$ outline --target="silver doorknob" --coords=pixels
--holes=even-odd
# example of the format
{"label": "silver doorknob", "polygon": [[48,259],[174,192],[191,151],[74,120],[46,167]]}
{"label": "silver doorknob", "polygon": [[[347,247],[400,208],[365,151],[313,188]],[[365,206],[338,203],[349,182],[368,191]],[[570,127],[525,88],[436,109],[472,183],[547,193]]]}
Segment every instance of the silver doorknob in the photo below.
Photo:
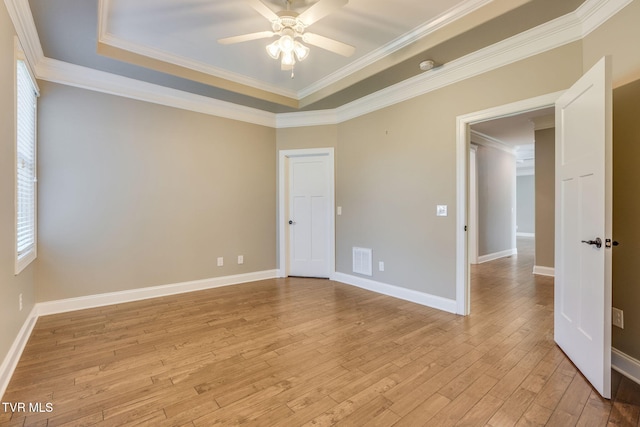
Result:
{"label": "silver doorknob", "polygon": [[295,223],[295,221],[291,220],[290,220],[287,222],[291,225],[294,225]]}
{"label": "silver doorknob", "polygon": [[580,242],[585,243],[590,245],[594,245],[598,248],[601,248],[602,246],[602,240],[598,237],[594,240],[583,240]]}

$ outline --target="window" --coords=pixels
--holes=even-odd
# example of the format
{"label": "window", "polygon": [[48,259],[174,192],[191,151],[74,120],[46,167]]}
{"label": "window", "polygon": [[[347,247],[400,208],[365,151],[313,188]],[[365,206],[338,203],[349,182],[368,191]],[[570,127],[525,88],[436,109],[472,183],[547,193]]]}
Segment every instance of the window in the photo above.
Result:
{"label": "window", "polygon": [[16,260],[15,273],[17,274],[36,258],[36,109],[37,89],[24,60],[18,58],[16,72],[16,191],[15,195],[16,235]]}

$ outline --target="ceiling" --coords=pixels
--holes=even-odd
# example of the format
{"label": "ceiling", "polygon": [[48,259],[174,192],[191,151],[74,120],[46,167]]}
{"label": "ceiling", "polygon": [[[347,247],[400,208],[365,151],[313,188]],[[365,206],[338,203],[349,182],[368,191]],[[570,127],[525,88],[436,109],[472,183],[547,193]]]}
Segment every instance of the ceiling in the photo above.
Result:
{"label": "ceiling", "polygon": [[488,141],[495,146],[501,146],[505,149],[514,153],[516,158],[516,166],[519,174],[533,174],[535,159],[535,130],[551,128],[555,126],[555,110],[552,106],[515,115],[493,119],[471,125],[472,140],[481,141]]}
{"label": "ceiling", "polygon": [[[308,31],[355,46],[355,53],[347,58],[312,45],[308,59],[296,64],[294,77],[266,54],[265,46],[273,39],[263,39],[228,45],[218,44],[217,39],[248,33],[270,30],[270,23],[244,0],[27,0],[45,57],[133,79],[273,113],[333,109],[422,73],[418,66],[423,59],[432,59],[438,64],[444,64],[576,10],[585,0],[350,0],[310,26]],[[292,0],[292,9],[302,11],[313,6],[319,0]],[[284,0],[263,0],[274,12],[285,8]]]}

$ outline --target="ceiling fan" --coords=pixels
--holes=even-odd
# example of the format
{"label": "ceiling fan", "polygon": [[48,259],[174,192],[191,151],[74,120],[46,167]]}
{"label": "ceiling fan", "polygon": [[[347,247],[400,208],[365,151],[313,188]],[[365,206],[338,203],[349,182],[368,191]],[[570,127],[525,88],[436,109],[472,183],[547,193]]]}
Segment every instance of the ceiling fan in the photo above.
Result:
{"label": "ceiling fan", "polygon": [[266,46],[267,54],[274,59],[281,59],[281,70],[292,70],[296,62],[304,60],[309,55],[309,48],[301,42],[315,46],[346,57],[351,56],[355,50],[353,46],[313,33],[306,32],[306,28],[335,10],[347,4],[349,0],[320,0],[301,13],[290,10],[292,0],[286,0],[287,9],[277,12],[272,11],[267,5],[260,0],[247,0],[250,6],[271,22],[272,31],[263,31],[219,39],[218,42],[222,44],[230,44],[278,36],[277,40]]}

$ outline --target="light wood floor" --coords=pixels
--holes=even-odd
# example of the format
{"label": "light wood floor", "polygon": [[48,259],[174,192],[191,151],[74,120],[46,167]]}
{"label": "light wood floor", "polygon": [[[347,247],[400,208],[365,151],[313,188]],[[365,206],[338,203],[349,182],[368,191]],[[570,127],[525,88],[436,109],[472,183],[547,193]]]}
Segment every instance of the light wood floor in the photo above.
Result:
{"label": "light wood floor", "polygon": [[614,374],[614,401],[602,400],[552,341],[553,283],[549,278],[532,276],[531,246],[526,244],[517,256],[473,267],[472,316],[461,317],[326,280],[288,279],[271,280],[40,318],[2,402],[53,403],[53,413],[0,412],[0,425],[57,426],[105,426],[138,425],[205,426],[239,424],[272,426],[329,425],[371,426],[470,425],[639,426],[640,408],[640,386]]}

